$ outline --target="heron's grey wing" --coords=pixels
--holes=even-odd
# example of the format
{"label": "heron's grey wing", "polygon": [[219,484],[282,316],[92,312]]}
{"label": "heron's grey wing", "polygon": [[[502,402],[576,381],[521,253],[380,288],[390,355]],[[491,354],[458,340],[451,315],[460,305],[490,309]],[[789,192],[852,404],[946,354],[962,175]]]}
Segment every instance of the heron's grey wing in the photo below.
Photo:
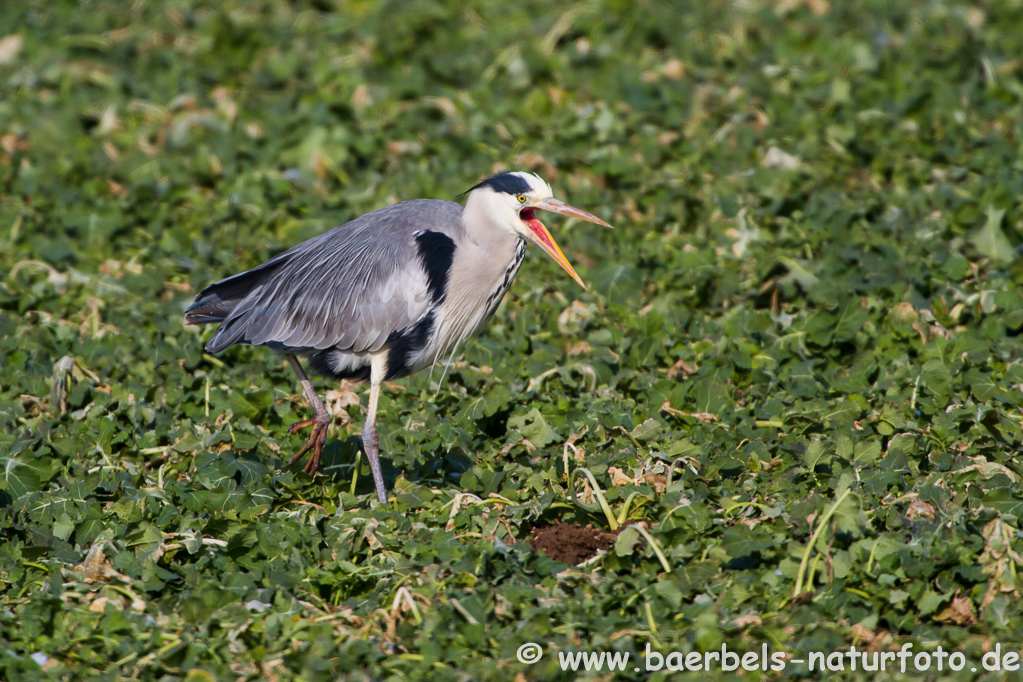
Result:
{"label": "heron's grey wing", "polygon": [[251,294],[253,290],[261,286],[275,269],[287,262],[289,253],[285,252],[253,269],[211,284],[197,294],[194,301],[185,311],[185,324],[205,324],[222,322],[228,318],[233,310]]}
{"label": "heron's grey wing", "polygon": [[436,301],[436,283],[421,245],[423,233],[445,235],[452,251],[461,231],[461,206],[447,201],[421,200],[400,203],[363,216],[303,243],[273,259],[279,264],[234,308],[206,347],[213,353],[236,343],[263,345],[294,352],[338,347],[358,352],[379,350],[393,333],[407,329],[428,313]]}

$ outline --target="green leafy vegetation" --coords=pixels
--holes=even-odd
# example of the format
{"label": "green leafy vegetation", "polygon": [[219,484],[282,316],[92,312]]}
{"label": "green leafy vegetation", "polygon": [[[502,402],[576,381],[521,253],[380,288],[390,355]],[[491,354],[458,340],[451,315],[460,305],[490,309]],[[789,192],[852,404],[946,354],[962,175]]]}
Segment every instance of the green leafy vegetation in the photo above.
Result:
{"label": "green leafy vegetation", "polygon": [[[5,4],[0,34],[0,678],[191,680],[576,679],[558,666],[557,651],[631,652],[783,651],[795,659],[856,647],[960,650],[970,663],[946,679],[1003,679],[979,665],[985,651],[1023,645],[1023,467],[1023,292],[1023,167],[1019,155],[1023,118],[1023,6],[1009,1],[630,3],[302,1],[26,2]],[[203,353],[202,331],[182,326],[182,310],[200,288],[358,215],[405,198],[453,198],[491,171],[536,170],[561,197],[616,224],[614,231],[552,217],[546,222],[591,288],[585,292],[534,249],[496,318],[448,372],[423,373],[384,390],[378,426],[391,503],[379,507],[357,437],[366,401],[361,389],[318,383],[337,415],[318,478],[282,466],[305,440],[285,429],[310,414],[285,360],[267,349],[235,348],[216,358]],[[571,567],[526,544],[531,532],[555,522],[618,532],[604,553]],[[515,651],[529,641],[545,648],[538,664],[520,664]],[[777,672],[693,674],[766,680]],[[790,662],[784,676],[820,676]]]}

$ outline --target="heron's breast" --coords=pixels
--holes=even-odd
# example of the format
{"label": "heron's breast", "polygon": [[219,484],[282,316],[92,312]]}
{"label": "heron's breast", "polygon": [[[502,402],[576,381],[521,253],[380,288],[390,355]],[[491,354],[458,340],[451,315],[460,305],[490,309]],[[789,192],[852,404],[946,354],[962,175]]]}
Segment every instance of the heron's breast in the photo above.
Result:
{"label": "heron's breast", "polygon": [[503,258],[497,258],[479,248],[457,253],[448,287],[444,299],[437,308],[437,329],[435,341],[431,346],[442,355],[451,351],[454,347],[480,330],[494,313],[514,280],[525,254],[525,242],[517,238]]}

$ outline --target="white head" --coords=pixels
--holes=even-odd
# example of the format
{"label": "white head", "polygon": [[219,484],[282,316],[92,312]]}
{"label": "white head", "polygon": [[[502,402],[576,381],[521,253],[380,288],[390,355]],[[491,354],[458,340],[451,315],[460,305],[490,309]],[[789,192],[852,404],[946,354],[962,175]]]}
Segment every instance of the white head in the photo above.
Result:
{"label": "white head", "polygon": [[585,289],[585,285],[574,270],[546,228],[535,216],[535,210],[545,210],[560,213],[610,227],[607,223],[593,215],[553,198],[553,193],[549,185],[537,175],[523,172],[508,172],[486,179],[469,190],[463,220],[467,229],[473,232],[483,227],[503,229],[520,238],[528,240],[540,246]]}

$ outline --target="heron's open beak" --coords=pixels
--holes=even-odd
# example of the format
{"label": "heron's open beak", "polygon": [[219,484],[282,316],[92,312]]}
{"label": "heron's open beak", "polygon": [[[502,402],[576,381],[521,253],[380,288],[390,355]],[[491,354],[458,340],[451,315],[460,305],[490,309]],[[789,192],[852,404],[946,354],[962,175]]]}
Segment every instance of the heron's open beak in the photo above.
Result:
{"label": "heron's open beak", "polygon": [[536,200],[520,213],[520,217],[530,230],[530,237],[532,241],[542,248],[583,288],[587,289],[585,284],[576,272],[544,225],[536,218],[533,209],[539,209],[559,213],[578,218],[611,228],[612,226],[593,215],[556,199],[551,198],[540,200]]}

